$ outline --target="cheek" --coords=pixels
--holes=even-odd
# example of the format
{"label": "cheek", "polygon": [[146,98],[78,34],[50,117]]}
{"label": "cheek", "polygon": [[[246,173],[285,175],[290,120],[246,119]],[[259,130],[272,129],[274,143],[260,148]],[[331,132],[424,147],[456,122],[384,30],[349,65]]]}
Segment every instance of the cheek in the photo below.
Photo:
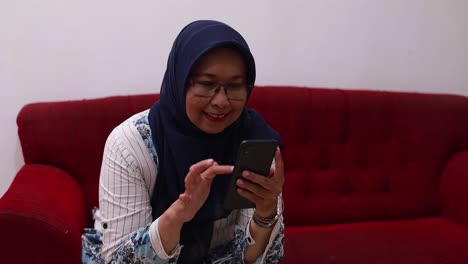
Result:
{"label": "cheek", "polygon": [[198,121],[201,118],[203,109],[204,109],[204,105],[197,100],[197,98],[192,98],[191,100],[187,100],[186,103],[186,112],[188,117],[192,123],[194,123]]}
{"label": "cheek", "polygon": [[236,121],[239,118],[242,113],[244,106],[240,106],[238,107],[233,107],[233,117]]}

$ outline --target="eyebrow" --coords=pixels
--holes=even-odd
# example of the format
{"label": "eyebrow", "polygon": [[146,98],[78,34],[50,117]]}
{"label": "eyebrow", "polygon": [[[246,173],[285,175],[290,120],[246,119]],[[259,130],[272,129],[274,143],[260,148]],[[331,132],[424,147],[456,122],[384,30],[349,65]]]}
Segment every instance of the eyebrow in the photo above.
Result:
{"label": "eyebrow", "polygon": [[[208,73],[201,73],[199,74],[194,74],[194,76],[199,77],[204,77],[214,78],[218,77],[214,74]],[[234,75],[236,76],[232,76],[231,79],[242,79],[245,77],[241,75]]]}

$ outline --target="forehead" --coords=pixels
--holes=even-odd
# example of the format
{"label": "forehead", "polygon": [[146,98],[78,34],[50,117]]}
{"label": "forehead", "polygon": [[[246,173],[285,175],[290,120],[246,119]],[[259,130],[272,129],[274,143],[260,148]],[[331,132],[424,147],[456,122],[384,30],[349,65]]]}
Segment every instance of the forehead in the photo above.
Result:
{"label": "forehead", "polygon": [[202,56],[195,64],[192,69],[192,76],[195,75],[204,74],[217,75],[217,73],[223,73],[240,75],[245,75],[245,64],[243,56],[235,49],[226,47],[214,48],[216,49],[211,50]]}

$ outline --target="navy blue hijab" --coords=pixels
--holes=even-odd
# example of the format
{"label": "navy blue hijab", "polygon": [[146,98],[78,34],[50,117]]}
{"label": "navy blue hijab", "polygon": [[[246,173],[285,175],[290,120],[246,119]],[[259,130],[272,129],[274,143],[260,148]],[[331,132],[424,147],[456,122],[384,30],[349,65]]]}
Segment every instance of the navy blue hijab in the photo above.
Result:
{"label": "navy blue hijab", "polygon": [[[235,49],[243,56],[246,67],[246,75],[248,84],[253,85],[255,81],[255,62],[246,42],[240,34],[229,26],[220,22],[204,20],[193,22],[185,27],[179,34],[174,43],[168,59],[167,66],[160,92],[160,99],[151,108],[149,114],[149,122],[155,147],[157,151],[159,161],[157,178],[151,201],[153,219],[159,217],[184,191],[184,179],[191,165],[205,159],[211,158],[222,165],[234,165],[239,144],[246,139],[279,139],[278,133],[268,126],[260,115],[253,110],[245,108],[238,120],[218,134],[207,134],[194,125],[188,118],[185,105],[187,84],[191,69],[200,58],[209,51],[218,47],[230,47]],[[210,193],[205,203],[192,220],[184,225],[181,236],[181,243],[184,247],[179,258],[179,263],[198,262],[207,254],[212,233],[213,221],[227,216],[231,212],[224,209],[222,205],[229,181],[229,175],[220,175],[214,179]]]}

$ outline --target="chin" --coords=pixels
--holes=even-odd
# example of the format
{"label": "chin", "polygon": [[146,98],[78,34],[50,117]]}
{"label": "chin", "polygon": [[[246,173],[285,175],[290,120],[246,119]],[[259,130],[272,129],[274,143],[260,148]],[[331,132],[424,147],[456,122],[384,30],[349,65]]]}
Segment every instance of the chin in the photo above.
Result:
{"label": "chin", "polygon": [[208,134],[218,134],[222,132],[223,130],[224,132],[224,128],[222,129],[214,129],[210,128],[212,129],[203,129],[201,130]]}
{"label": "chin", "polygon": [[208,126],[201,127],[201,130],[208,134],[217,134],[222,132],[231,124],[225,124],[223,125],[219,124],[215,126]]}

